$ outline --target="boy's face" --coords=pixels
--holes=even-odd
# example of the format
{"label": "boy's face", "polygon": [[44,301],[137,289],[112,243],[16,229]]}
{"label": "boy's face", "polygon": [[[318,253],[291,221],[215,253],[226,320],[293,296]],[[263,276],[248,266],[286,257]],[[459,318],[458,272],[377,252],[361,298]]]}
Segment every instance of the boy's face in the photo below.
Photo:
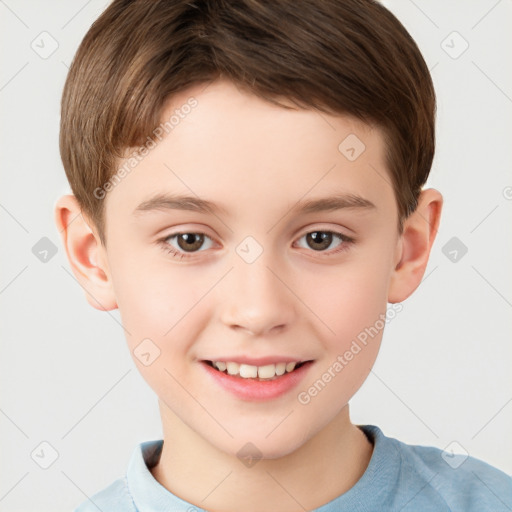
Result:
{"label": "boy's face", "polygon": [[[378,353],[393,274],[403,251],[397,231],[397,208],[389,174],[384,166],[384,147],[380,132],[344,116],[334,117],[308,110],[286,110],[243,93],[228,82],[218,81],[205,88],[203,84],[173,97],[161,120],[165,121],[193,95],[198,103],[105,198],[107,249],[99,248],[126,333],[128,344],[137,367],[161,400],[165,416],[175,423],[181,421],[213,445],[233,455],[249,440],[267,457],[278,457],[294,451],[338,416],[368,375]],[[257,388],[240,377],[227,377],[212,369],[205,361],[242,362],[259,362],[311,361],[292,377],[280,377]],[[138,207],[156,195],[187,195],[217,204],[215,213],[166,208],[136,211]],[[375,205],[300,212],[305,202],[349,194],[359,196]],[[353,343],[366,328],[379,330],[355,351]],[[324,384],[316,394],[307,391],[319,378]],[[349,360],[343,355],[352,349],[353,357]],[[171,237],[178,233],[189,233],[188,237]],[[169,253],[167,248],[181,253],[178,257]],[[334,363],[343,357],[342,369]]]}

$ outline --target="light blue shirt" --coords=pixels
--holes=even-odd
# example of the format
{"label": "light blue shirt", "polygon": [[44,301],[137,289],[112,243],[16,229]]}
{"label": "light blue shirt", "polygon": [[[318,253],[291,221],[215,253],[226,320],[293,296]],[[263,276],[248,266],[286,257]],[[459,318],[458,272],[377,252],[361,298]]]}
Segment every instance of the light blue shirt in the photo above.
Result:
{"label": "light blue shirt", "polygon": [[[466,458],[446,452],[434,447],[410,445],[384,435],[378,427],[371,425],[359,426],[375,446],[368,467],[360,479],[351,489],[312,512],[338,512],[342,511],[359,512],[381,511],[408,512],[499,512],[512,511],[512,477],[480,460],[470,457]],[[161,485],[148,470],[158,462],[163,444],[163,439],[140,443],[132,454],[126,475],[81,504],[74,512],[178,512],[203,512],[204,510],[177,497]]]}

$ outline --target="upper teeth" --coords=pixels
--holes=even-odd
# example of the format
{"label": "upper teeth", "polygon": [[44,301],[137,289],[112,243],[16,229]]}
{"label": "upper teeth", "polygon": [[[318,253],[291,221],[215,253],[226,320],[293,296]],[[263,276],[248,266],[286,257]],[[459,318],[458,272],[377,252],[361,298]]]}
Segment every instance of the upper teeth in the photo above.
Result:
{"label": "upper teeth", "polygon": [[245,364],[241,364],[234,362],[224,362],[220,361],[218,362],[213,362],[213,364],[219,371],[223,371],[227,370],[227,373],[231,375],[238,375],[243,378],[255,378],[257,377],[265,379],[269,379],[274,377],[283,375],[286,372],[290,372],[294,370],[297,363],[293,362],[287,363],[283,362],[275,364],[271,364],[262,366],[256,366]]}

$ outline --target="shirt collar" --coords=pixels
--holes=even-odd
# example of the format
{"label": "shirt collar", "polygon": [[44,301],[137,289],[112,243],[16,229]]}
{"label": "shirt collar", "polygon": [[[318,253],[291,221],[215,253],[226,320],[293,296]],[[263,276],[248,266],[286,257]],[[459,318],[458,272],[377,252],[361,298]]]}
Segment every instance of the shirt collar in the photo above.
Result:
{"label": "shirt collar", "polygon": [[[127,472],[127,478],[128,488],[137,510],[148,512],[160,512],[164,509],[168,512],[188,512],[192,510],[199,512],[204,511],[176,496],[164,487],[153,477],[150,470],[159,460],[163,445],[163,440],[145,441],[138,445],[131,456]],[[400,457],[396,449],[390,443],[386,443],[386,438],[380,429],[373,425],[357,425],[374,445],[372,456],[368,466],[363,475],[354,486],[345,493],[317,509],[316,512],[328,512],[342,506],[348,506],[363,501],[367,507],[371,501],[377,505],[383,497],[370,490],[382,488],[382,482],[397,482],[400,465]]]}
{"label": "shirt collar", "polygon": [[163,440],[159,440],[147,441],[138,445],[131,456],[127,472],[127,478],[128,488],[137,510],[147,512],[160,512],[164,510],[167,512],[188,512],[192,510],[202,511],[176,496],[160,484],[151,474],[150,470],[159,460],[163,446]]}

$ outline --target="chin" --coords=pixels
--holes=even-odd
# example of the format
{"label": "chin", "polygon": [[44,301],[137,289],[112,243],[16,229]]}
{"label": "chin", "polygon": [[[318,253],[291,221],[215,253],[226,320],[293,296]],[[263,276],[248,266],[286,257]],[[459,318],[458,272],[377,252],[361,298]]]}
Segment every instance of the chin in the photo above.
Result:
{"label": "chin", "polygon": [[213,443],[217,448],[231,456],[239,458],[249,458],[251,457],[270,460],[283,458],[291,454],[301,448],[309,439],[306,432],[290,432],[290,429],[283,426],[282,431],[278,433],[281,426],[269,435],[268,431],[262,432],[251,432],[248,430],[238,433],[233,432],[234,439],[224,439],[222,443],[218,443],[219,439],[216,439]]}

